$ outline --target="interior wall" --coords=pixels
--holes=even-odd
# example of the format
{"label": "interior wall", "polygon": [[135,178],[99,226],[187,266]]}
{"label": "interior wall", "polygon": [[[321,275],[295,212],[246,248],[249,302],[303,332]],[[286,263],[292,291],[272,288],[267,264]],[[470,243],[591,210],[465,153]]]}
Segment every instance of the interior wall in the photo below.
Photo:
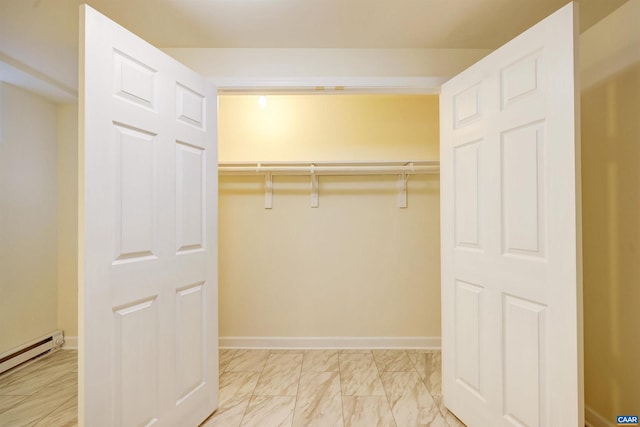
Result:
{"label": "interior wall", "polygon": [[[397,177],[320,177],[319,208],[310,208],[309,177],[274,177],[273,209],[264,209],[264,184],[261,176],[222,176],[220,180],[219,204],[220,336],[234,337],[440,337],[439,179],[437,175],[410,177],[408,187],[409,208],[400,210],[397,205]],[[338,160],[421,160],[438,159],[438,96],[345,95],[269,96],[267,108],[259,108],[257,96],[219,96],[219,156],[221,162],[251,160],[323,161]]]}
{"label": "interior wall", "polygon": [[58,144],[57,161],[57,187],[58,203],[57,207],[58,217],[57,231],[58,235],[57,258],[58,263],[57,288],[58,301],[57,312],[57,320],[58,328],[63,330],[68,345],[75,346],[74,340],[78,335],[78,166],[78,110],[77,104],[66,104],[57,106],[57,140]]}
{"label": "interior wall", "polygon": [[581,94],[582,124],[584,309],[585,353],[585,401],[587,408],[586,418],[595,426],[615,425],[617,415],[637,415],[640,408],[640,336],[637,329],[640,324],[640,265],[638,261],[640,254],[640,113],[640,34],[637,30],[637,24],[640,20],[640,2],[629,2],[581,36],[582,71],[587,80]]}
{"label": "interior wall", "polygon": [[42,97],[5,83],[0,83],[0,326],[0,353],[22,344],[56,329],[57,321],[57,204],[56,189],[57,185],[56,166],[56,106]]}

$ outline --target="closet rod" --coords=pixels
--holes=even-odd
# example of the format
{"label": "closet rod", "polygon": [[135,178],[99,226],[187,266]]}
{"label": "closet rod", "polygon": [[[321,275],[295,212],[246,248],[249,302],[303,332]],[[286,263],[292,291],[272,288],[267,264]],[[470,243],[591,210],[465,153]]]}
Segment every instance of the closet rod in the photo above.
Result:
{"label": "closet rod", "polygon": [[387,175],[410,174],[439,174],[439,161],[416,161],[414,162],[319,162],[297,163],[272,163],[268,162],[252,163],[220,163],[218,167],[219,174],[226,175],[242,175],[265,174],[269,173],[273,175]]}

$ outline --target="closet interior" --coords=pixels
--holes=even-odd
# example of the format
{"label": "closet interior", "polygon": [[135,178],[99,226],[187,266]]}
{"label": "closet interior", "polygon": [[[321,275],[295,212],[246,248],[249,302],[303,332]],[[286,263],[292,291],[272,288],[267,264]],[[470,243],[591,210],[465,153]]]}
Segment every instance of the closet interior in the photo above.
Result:
{"label": "closet interior", "polygon": [[362,339],[410,340],[413,345],[433,345],[440,332],[439,180],[438,173],[438,96],[434,95],[359,94],[355,95],[295,94],[221,94],[219,98],[219,256],[220,346],[247,345],[250,341],[265,346],[294,346],[301,341],[320,347],[330,338],[353,344]]}

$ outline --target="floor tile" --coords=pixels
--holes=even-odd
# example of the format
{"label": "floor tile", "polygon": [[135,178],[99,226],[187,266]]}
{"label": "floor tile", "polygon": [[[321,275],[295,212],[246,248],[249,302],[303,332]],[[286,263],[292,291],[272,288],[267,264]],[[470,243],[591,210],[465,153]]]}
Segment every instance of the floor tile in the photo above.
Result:
{"label": "floor tile", "polygon": [[315,371],[317,372],[332,371],[339,372],[338,351],[334,350],[309,350],[304,352],[304,357],[302,369],[303,371]]}
{"label": "floor tile", "polygon": [[412,361],[418,373],[419,374],[428,390],[434,395],[441,395],[441,356],[440,352],[435,352],[414,353],[409,353],[409,357]]}
{"label": "floor tile", "polygon": [[43,356],[27,366],[4,374],[0,380],[0,395],[32,395],[45,387],[58,381],[70,372],[77,372],[77,362],[70,362],[70,356],[78,352],[57,351],[57,352]]}
{"label": "floor tile", "polygon": [[254,395],[269,396],[296,396],[297,392],[303,358],[303,354],[275,353],[269,355],[254,391]]}
{"label": "floor tile", "polygon": [[239,427],[260,375],[260,372],[225,372],[220,376],[219,397],[219,409],[200,427]]}
{"label": "floor tile", "polygon": [[384,396],[384,391],[380,380],[378,371],[371,353],[365,354],[352,353],[342,354],[339,355],[340,375],[343,396]]}
{"label": "floor tile", "polygon": [[386,397],[374,396],[343,396],[343,409],[344,423],[345,427],[397,427],[389,407]]}
{"label": "floor tile", "polygon": [[239,427],[242,421],[246,409],[250,401],[250,397],[228,400],[227,400],[225,405],[218,408],[211,417],[201,424],[200,427]]}
{"label": "floor tile", "polygon": [[48,359],[46,358],[43,360],[47,363],[61,363],[67,366],[72,366],[77,367],[78,359],[78,350],[64,350],[60,349],[51,354],[56,356]]}
{"label": "floor tile", "polygon": [[449,427],[464,427],[466,426],[445,407],[442,399],[441,384],[441,351],[427,350],[429,351],[407,352],[422,380],[432,396],[441,413],[444,417]]}
{"label": "floor tile", "polygon": [[15,427],[32,425],[51,413],[58,408],[76,394],[77,386],[77,375],[72,372],[55,382],[55,385],[51,387],[46,387],[36,393],[28,399],[24,400],[12,407],[8,410],[0,414],[0,426],[10,426]]}
{"label": "floor tile", "polygon": [[269,350],[237,350],[224,372],[261,372],[263,369],[269,355]]}
{"label": "floor tile", "polygon": [[256,372],[225,372],[220,376],[219,393],[219,407],[226,407],[229,402],[236,401],[251,397],[259,378],[260,373]]}
{"label": "floor tile", "polygon": [[29,398],[29,396],[11,395],[0,395],[0,414],[6,411],[17,404],[25,399]]}
{"label": "floor tile", "polygon": [[338,372],[321,372],[310,371],[303,372],[300,378],[300,382],[293,422],[293,427],[343,427],[342,402],[340,380],[340,376]]}
{"label": "floor tile", "polygon": [[373,355],[379,372],[400,371],[415,371],[414,366],[408,356],[406,351],[402,350],[373,350]]}
{"label": "floor tile", "polygon": [[221,349],[219,352],[219,371],[221,375],[226,369],[228,365],[237,351],[238,350],[232,349]]}
{"label": "floor tile", "polygon": [[254,396],[251,400],[242,421],[241,426],[262,427],[290,427],[292,424],[296,398],[292,396]]}
{"label": "floor tile", "polygon": [[444,412],[444,416],[447,423],[448,427],[466,427],[466,425],[461,421],[453,414],[449,411],[443,405],[440,409],[443,414]]}
{"label": "floor tile", "polygon": [[[443,406],[441,394],[441,357],[439,351],[353,349],[349,350],[246,350],[222,349],[219,354],[220,374],[219,408],[201,427],[235,427],[246,426],[273,427],[287,426],[304,427],[397,426],[465,427],[462,423]],[[39,427],[77,427],[77,351],[59,351],[43,357],[28,365],[0,377],[0,425]]]}
{"label": "floor tile", "polygon": [[447,424],[434,400],[417,373],[413,372],[387,372],[381,373],[381,378],[394,418],[398,425],[403,426],[418,426],[447,427]]}
{"label": "floor tile", "polygon": [[77,398],[75,395],[53,412],[40,420],[40,421],[33,425],[33,427],[73,427],[77,426],[77,413],[78,411]]}

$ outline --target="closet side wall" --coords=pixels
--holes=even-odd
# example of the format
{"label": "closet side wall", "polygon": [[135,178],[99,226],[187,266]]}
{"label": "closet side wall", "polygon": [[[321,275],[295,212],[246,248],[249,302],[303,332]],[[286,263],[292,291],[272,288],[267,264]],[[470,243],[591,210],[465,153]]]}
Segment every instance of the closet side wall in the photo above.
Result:
{"label": "closet side wall", "polygon": [[0,323],[0,353],[54,330],[57,323],[57,247],[56,106],[37,95],[4,83],[0,83]]}
{"label": "closet side wall", "polygon": [[[410,177],[408,187],[408,209],[397,208],[398,176],[320,177],[319,208],[310,208],[309,177],[274,177],[273,209],[264,209],[264,182],[261,176],[223,176],[220,180],[219,207],[220,337],[440,337],[439,180],[437,175]],[[349,95],[267,96],[267,108],[261,108],[255,96],[227,96],[219,96],[219,153],[221,162],[249,160],[260,161],[421,160],[438,159],[438,96]]]}
{"label": "closet side wall", "polygon": [[58,105],[58,153],[57,157],[58,167],[58,184],[57,188],[58,198],[58,290],[58,309],[57,320],[58,328],[64,331],[66,344],[73,347],[77,346],[78,326],[78,115],[77,104]]}
{"label": "closet side wall", "polygon": [[637,415],[640,411],[640,309],[640,178],[640,35],[637,25],[640,20],[640,2],[630,1],[581,36],[582,75],[587,86],[581,92],[583,210],[585,389],[586,419],[593,425],[615,425],[617,415]]}

